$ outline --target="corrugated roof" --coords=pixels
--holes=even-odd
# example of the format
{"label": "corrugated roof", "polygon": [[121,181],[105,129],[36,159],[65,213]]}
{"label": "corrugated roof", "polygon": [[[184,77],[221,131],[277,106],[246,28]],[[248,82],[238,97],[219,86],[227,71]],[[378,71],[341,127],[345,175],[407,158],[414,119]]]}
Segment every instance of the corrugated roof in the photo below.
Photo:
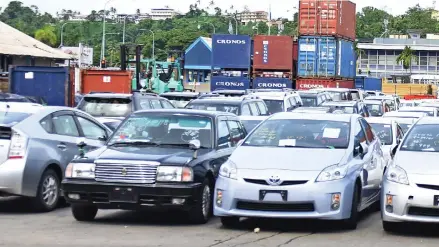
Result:
{"label": "corrugated roof", "polygon": [[50,58],[57,59],[71,59],[71,57],[60,50],[51,47],[31,37],[8,25],[0,21],[0,54],[18,55]]}
{"label": "corrugated roof", "polygon": [[201,37],[206,43],[209,47],[210,48],[212,48],[212,38],[205,37]]}

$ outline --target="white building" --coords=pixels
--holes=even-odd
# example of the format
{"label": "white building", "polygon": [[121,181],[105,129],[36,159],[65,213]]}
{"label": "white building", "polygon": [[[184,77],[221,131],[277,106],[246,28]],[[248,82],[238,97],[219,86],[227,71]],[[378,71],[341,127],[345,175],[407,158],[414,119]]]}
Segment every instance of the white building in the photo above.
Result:
{"label": "white building", "polygon": [[264,11],[252,11],[254,12],[249,11],[247,12],[242,12],[237,14],[236,17],[241,23],[242,25],[246,25],[250,22],[254,22],[252,23],[259,22],[268,22],[268,12]]}
{"label": "white building", "polygon": [[169,8],[157,8],[155,9],[151,9],[151,11],[150,16],[152,20],[163,20],[172,18],[178,14],[178,12],[173,9]]}

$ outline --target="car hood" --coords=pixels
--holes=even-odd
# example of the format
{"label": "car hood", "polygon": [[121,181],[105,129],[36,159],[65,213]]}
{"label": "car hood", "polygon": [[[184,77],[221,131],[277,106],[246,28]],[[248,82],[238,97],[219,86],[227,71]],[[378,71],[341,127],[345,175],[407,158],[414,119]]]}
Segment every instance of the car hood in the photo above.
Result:
{"label": "car hood", "polygon": [[346,154],[348,149],[318,149],[271,147],[259,147],[239,146],[233,153],[230,158],[231,161],[235,163],[238,169],[252,169],[256,170],[261,169],[278,169],[298,171],[320,171],[327,167],[335,164],[339,164]]}
{"label": "car hood", "polygon": [[439,157],[439,153],[435,152],[424,152],[402,151],[398,151],[395,156],[394,163],[395,164],[401,167],[409,174],[414,174],[435,175],[439,175],[439,166],[438,161]]}

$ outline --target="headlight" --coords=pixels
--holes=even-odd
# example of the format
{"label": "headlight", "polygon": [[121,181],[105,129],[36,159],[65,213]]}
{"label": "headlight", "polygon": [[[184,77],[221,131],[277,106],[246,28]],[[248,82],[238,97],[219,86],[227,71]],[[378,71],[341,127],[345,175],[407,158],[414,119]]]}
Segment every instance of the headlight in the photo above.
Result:
{"label": "headlight", "polygon": [[406,171],[402,168],[396,165],[392,165],[394,164],[390,165],[389,166],[386,172],[385,176],[388,181],[392,181],[393,182],[402,184],[409,185],[409,182],[408,177]]}
{"label": "headlight", "polygon": [[237,179],[237,168],[235,164],[232,161],[228,160],[220,167],[219,174],[220,176],[232,179]]}
{"label": "headlight", "polygon": [[95,164],[93,163],[70,163],[67,167],[65,173],[65,177],[68,178],[73,178],[90,179],[94,179],[95,177]]}
{"label": "headlight", "polygon": [[316,180],[316,182],[323,182],[336,180],[343,179],[346,175],[348,170],[348,166],[346,165],[341,166],[337,164],[325,168],[319,175]]}
{"label": "headlight", "polygon": [[157,179],[155,179],[159,182],[192,182],[193,180],[193,173],[192,169],[188,167],[168,166],[159,166],[157,172]]}

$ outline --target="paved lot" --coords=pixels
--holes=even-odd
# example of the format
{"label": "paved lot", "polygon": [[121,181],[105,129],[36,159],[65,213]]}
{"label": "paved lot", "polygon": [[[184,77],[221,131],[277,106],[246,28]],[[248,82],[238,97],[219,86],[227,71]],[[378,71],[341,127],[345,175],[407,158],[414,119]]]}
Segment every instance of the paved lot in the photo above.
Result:
{"label": "paved lot", "polygon": [[[379,212],[369,212],[364,214],[357,230],[353,231],[341,231],[334,228],[333,224],[317,221],[286,221],[248,220],[243,222],[242,229],[234,230],[223,229],[218,219],[214,219],[206,225],[200,226],[187,225],[178,213],[169,213],[165,214],[137,213],[118,211],[100,211],[95,223],[78,223],[72,217],[69,208],[65,207],[51,213],[43,214],[30,213],[26,208],[27,201],[19,199],[0,199],[0,246],[14,247],[19,246],[45,247],[60,246],[71,247],[101,246],[116,247],[131,246],[196,247],[254,247],[265,246],[269,247],[304,246],[316,247],[341,246],[370,247],[381,246],[385,247],[438,246],[439,227],[431,226],[408,225],[407,228],[414,229],[398,234],[388,234],[382,231]],[[257,226],[262,230],[258,234],[253,231]]]}

